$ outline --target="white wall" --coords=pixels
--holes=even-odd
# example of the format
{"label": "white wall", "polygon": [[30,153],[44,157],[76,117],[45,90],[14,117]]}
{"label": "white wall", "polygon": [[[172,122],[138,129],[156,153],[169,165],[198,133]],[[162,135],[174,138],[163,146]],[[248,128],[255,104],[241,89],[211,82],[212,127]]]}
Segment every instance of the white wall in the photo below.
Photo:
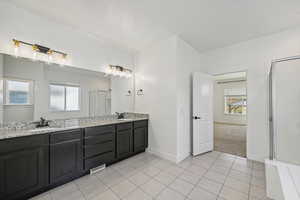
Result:
{"label": "white wall", "polygon": [[148,113],[150,118],[149,123],[149,151],[170,160],[176,161],[177,157],[177,129],[176,122],[177,124],[176,95],[176,37],[171,37],[171,38],[155,44],[141,51],[137,54],[136,79],[136,90],[143,89],[144,95],[140,96],[136,96],[135,103],[135,111],[141,113]]}
{"label": "white wall", "polygon": [[177,130],[178,134],[177,143],[178,148],[177,151],[177,161],[180,161],[190,155],[191,151],[192,124],[192,76],[193,72],[205,72],[206,70],[205,58],[201,55],[192,47],[187,43],[181,39],[177,37],[176,39],[177,43],[176,52],[176,59],[177,64],[176,71],[176,81],[177,111]]}
{"label": "white wall", "polygon": [[224,114],[224,90],[227,89],[232,89],[236,88],[238,89],[247,87],[247,85],[246,81],[240,82],[236,82],[224,83],[218,84],[215,80],[214,87],[214,120],[215,122],[241,124],[245,125],[246,123],[247,125],[247,115],[232,115]]}
{"label": "white wall", "polygon": [[227,73],[228,72],[243,71],[247,70],[247,77],[248,113],[247,146],[247,157],[251,159],[263,161],[263,159],[269,157],[269,146],[268,123],[268,73],[272,59],[274,59],[291,56],[300,55],[300,28],[296,28],[279,33],[255,39],[237,44],[224,48],[213,50],[205,53],[204,55],[209,57],[209,66],[208,71],[213,74]]}
{"label": "white wall", "polygon": [[[0,123],[3,123],[3,113],[4,115],[3,110],[3,81],[4,80],[0,79]],[[3,71],[4,59],[3,55],[0,54],[0,77],[3,77]]]}
{"label": "white wall", "polygon": [[[20,120],[37,120],[42,116],[51,119],[65,118],[84,117],[89,116],[89,91],[94,90],[109,90],[110,86],[110,79],[103,76],[103,74],[80,69],[76,69],[71,67],[61,67],[57,65],[48,65],[41,62],[33,62],[27,59],[16,58],[11,56],[4,56],[4,76],[10,78],[16,78],[28,80],[32,80],[34,83],[34,109],[27,106],[21,108],[20,106],[8,106],[4,119],[10,121],[16,121],[16,116],[18,116]],[[80,111],[68,112],[53,112],[49,111],[49,83],[56,83],[80,85]]]}
{"label": "white wall", "polygon": [[[227,47],[205,52],[200,55],[199,68],[191,64],[187,64],[183,67],[179,64],[175,75],[173,71],[175,64],[171,62],[174,57],[173,49],[175,45],[181,46],[176,43],[176,37],[161,42],[138,54],[137,72],[139,76],[136,81],[136,90],[140,87],[144,89],[145,95],[136,97],[136,111],[141,112],[145,112],[150,114],[150,149],[153,148],[162,154],[167,153],[174,157],[187,150],[188,140],[178,141],[178,144],[173,144],[174,141],[172,132],[179,130],[178,138],[186,138],[188,131],[181,131],[190,129],[186,120],[190,117],[184,108],[191,107],[191,102],[185,98],[190,95],[183,93],[190,90],[190,86],[186,84],[180,83],[179,77],[186,77],[180,70],[188,72],[197,71],[207,72],[211,74],[217,74],[240,71],[247,71],[247,95],[248,99],[247,132],[247,158],[255,160],[262,161],[269,156],[268,101],[268,73],[272,59],[300,55],[300,27],[282,32],[244,42]],[[177,87],[166,90],[168,83]],[[179,55],[184,55],[186,54],[176,52],[176,63]],[[187,51],[186,56],[194,54]],[[184,63],[194,59],[188,58]],[[172,100],[176,95],[176,103]],[[176,115],[172,110],[176,108]],[[184,119],[178,120],[182,115]],[[171,77],[176,75],[176,80]],[[176,129],[175,131],[173,127],[175,123]],[[178,154],[176,153],[178,145]],[[184,106],[176,106],[180,104]],[[181,95],[180,92],[184,91]]]}
{"label": "white wall", "polygon": [[[111,90],[112,88],[111,95],[111,109],[112,113],[119,112],[133,112],[134,110],[134,100],[135,96],[134,85],[134,78],[126,78],[112,77],[111,80]],[[128,93],[128,91],[131,91],[131,94]]]}
{"label": "white wall", "polygon": [[[95,38],[89,35],[89,33],[77,31],[71,27],[64,25],[40,16],[36,15],[21,8],[19,8],[7,2],[0,2],[0,25],[1,29],[0,34],[0,52],[9,54],[13,54],[12,40],[13,38],[47,46],[56,50],[59,50],[68,53],[69,57],[68,64],[75,66],[97,71],[103,71],[106,64],[113,64],[131,67],[133,64],[133,54],[127,49],[116,45],[112,42],[104,39]],[[31,49],[27,50],[23,49],[22,55],[32,57],[32,53]]]}
{"label": "white wall", "polygon": [[192,72],[204,70],[203,60],[200,54],[187,43],[175,36],[155,44],[147,49],[140,52],[137,56],[136,79],[136,90],[144,89],[144,96],[136,96],[135,103],[135,111],[149,113],[150,117],[149,142],[149,150],[159,155],[175,162],[179,161],[190,155],[191,149],[191,121],[192,109],[191,105],[192,97],[191,87],[192,79]]}

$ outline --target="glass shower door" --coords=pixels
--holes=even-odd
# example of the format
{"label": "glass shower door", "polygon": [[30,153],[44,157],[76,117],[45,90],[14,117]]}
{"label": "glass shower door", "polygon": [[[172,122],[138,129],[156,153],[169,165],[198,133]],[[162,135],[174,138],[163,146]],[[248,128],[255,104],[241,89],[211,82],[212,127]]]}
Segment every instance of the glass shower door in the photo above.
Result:
{"label": "glass shower door", "polygon": [[275,158],[280,161],[296,164],[300,165],[300,59],[296,59],[275,63],[273,70],[273,79],[272,86],[273,96],[274,132],[274,142]]}

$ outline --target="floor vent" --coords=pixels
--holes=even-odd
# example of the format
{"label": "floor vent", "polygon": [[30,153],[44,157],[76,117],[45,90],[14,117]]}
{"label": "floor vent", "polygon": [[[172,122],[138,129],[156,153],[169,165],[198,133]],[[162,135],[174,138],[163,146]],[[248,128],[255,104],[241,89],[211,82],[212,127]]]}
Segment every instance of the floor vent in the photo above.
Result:
{"label": "floor vent", "polygon": [[107,167],[106,166],[104,163],[103,165],[90,169],[90,174],[94,174],[103,170]]}

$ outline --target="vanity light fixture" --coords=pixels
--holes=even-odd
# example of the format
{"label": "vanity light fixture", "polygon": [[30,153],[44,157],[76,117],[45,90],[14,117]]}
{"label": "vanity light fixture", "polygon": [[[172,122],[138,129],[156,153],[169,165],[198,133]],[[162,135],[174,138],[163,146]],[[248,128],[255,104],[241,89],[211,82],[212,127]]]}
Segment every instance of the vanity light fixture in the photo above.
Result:
{"label": "vanity light fixture", "polygon": [[37,53],[40,53],[45,54],[48,56],[47,61],[47,63],[49,63],[53,62],[53,58],[54,54],[57,54],[62,56],[61,59],[62,57],[63,64],[64,64],[67,57],[67,54],[63,52],[57,51],[41,45],[35,44],[30,43],[14,39],[13,38],[14,52],[15,56],[18,57],[19,55],[19,49],[22,43],[22,45],[24,45],[31,46],[32,48],[33,54],[32,59],[35,60],[37,59]]}
{"label": "vanity light fixture", "polygon": [[116,76],[129,78],[132,77],[132,70],[124,68],[124,67],[113,65],[109,65],[106,69],[106,75],[109,75]]}

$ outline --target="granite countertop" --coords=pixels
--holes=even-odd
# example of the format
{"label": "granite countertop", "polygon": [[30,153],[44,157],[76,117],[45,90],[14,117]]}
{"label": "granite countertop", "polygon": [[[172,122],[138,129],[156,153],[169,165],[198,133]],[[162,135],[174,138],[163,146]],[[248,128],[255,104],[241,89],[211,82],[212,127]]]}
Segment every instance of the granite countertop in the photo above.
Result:
{"label": "granite countertop", "polygon": [[140,116],[128,117],[124,119],[96,119],[92,118],[78,119],[72,119],[58,120],[59,122],[52,125],[51,123],[49,127],[38,128],[32,129],[23,130],[25,129],[19,129],[15,128],[15,129],[6,130],[4,129],[0,130],[0,140],[5,139],[18,137],[29,136],[34,135],[45,134],[53,132],[68,130],[73,129],[84,128],[98,126],[110,125],[124,123],[143,120],[147,120],[148,119],[148,115],[144,115],[140,114]]}

